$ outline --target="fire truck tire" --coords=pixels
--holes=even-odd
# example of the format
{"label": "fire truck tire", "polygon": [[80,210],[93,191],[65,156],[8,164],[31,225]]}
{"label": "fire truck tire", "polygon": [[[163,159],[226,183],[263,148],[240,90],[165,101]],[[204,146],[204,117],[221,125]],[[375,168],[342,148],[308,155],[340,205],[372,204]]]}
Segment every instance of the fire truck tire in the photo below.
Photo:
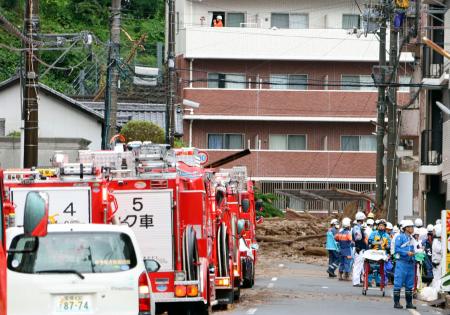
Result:
{"label": "fire truck tire", "polygon": [[247,261],[243,264],[244,271],[243,269],[244,276],[242,288],[252,288],[254,284],[254,266],[253,262]]}
{"label": "fire truck tire", "polygon": [[186,280],[191,281],[198,280],[198,263],[199,259],[198,256],[197,239],[195,231],[192,226],[187,226],[184,232],[183,239],[183,262],[184,270],[186,274]]}
{"label": "fire truck tire", "polygon": [[229,253],[230,253],[229,248],[229,239],[227,231],[227,227],[225,223],[224,224],[223,222],[219,228],[218,235],[218,252],[219,272],[219,276],[224,277],[228,277],[229,275],[230,268]]}

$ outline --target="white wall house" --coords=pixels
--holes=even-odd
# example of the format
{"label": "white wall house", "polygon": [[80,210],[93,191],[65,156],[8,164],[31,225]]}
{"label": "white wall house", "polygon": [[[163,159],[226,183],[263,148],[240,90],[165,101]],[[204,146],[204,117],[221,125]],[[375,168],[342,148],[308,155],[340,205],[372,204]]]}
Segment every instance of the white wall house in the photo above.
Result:
{"label": "white wall house", "polygon": [[[86,106],[40,83],[39,104],[39,138],[81,138],[90,141],[89,148],[96,150],[101,148],[101,135],[103,116]],[[4,136],[14,131],[20,131],[21,127],[21,111],[22,107],[20,82],[18,78],[13,78],[0,83],[0,122],[4,121],[4,134],[0,134],[0,136]],[[0,131],[3,132],[3,127]]]}

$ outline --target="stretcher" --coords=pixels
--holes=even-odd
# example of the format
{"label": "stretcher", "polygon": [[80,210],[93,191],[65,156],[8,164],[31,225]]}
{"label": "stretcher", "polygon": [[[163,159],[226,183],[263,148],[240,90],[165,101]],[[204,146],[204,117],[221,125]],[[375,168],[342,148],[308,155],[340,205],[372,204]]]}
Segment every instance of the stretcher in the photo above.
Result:
{"label": "stretcher", "polygon": [[386,284],[385,267],[385,263],[388,259],[387,253],[383,250],[368,250],[363,253],[364,261],[364,271],[362,293],[363,295],[367,295],[367,290],[378,290],[378,288],[369,288],[369,275],[374,274],[372,275],[377,276],[374,268],[370,266],[378,265],[378,271],[380,278],[380,282],[379,289],[382,293],[383,298],[386,294],[385,290]]}

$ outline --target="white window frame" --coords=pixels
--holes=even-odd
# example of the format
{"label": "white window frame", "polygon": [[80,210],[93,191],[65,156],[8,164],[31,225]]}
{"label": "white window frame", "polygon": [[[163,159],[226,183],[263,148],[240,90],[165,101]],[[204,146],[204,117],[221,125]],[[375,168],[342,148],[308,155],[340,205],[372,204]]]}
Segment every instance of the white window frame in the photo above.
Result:
{"label": "white window frame", "polygon": [[[373,82],[374,86],[369,86],[365,87],[361,86],[362,84],[361,77],[371,77],[371,75],[361,74],[341,74],[341,90],[348,91],[361,91],[370,92],[377,91],[377,89],[375,85],[375,82]],[[343,86],[344,82],[344,77],[347,76],[356,76],[359,78],[359,82],[357,84],[360,86],[352,86],[347,88]]]}
{"label": "white window frame", "polygon": [[[270,89],[277,90],[281,90],[285,91],[288,90],[297,91],[301,91],[308,90],[308,85],[306,85],[305,84],[304,89],[290,88],[291,85],[289,84],[290,78],[290,76],[305,76],[306,78],[306,84],[308,84],[308,78],[309,80],[308,74],[289,74],[273,73],[275,74],[270,74],[269,80],[270,84]],[[275,88],[272,87],[272,76],[287,76],[287,84],[286,82],[287,89],[283,89]]]}
{"label": "white window frame", "polygon": [[[245,15],[244,16],[244,25],[247,24],[247,12],[243,11],[228,11],[226,12],[225,13],[226,17],[226,21],[230,20],[229,19],[228,14],[237,14],[237,13]],[[231,27],[226,24],[225,23],[224,27]],[[245,26],[241,26],[239,27],[243,27]]]}
{"label": "white window frame", "polygon": [[[291,134],[273,133],[269,133],[269,143],[268,150],[273,151],[308,151],[308,138],[307,134]],[[303,136],[305,139],[305,149],[303,150],[289,150],[289,136]],[[285,138],[286,149],[284,150],[278,150],[270,149],[270,136],[273,135],[284,136]]]}
{"label": "white window frame", "polygon": [[358,16],[358,24],[360,24],[356,27],[359,29],[361,28],[362,20],[361,15],[353,13],[343,13],[342,16],[342,24],[341,22],[342,29],[349,29],[347,28],[342,27],[344,26],[344,16]]}
{"label": "white window frame", "polygon": [[[226,86],[227,80],[226,76],[229,75],[237,75],[242,76],[244,77],[244,81],[242,83],[244,87],[238,90],[245,89],[247,89],[247,74],[245,73],[234,73],[216,72],[207,72],[207,88],[214,89],[225,89],[232,90],[237,88],[227,88]],[[221,88],[222,87],[209,87],[209,75],[211,74],[216,74],[221,75],[221,74],[225,75],[225,87]],[[220,82],[219,80],[218,83]]]}
{"label": "white window frame", "polygon": [[[376,137],[376,136],[370,134],[354,135],[342,134],[344,135],[340,135],[340,151],[345,152],[376,152],[376,149],[372,151],[364,151],[360,150],[361,147],[361,137],[365,137],[369,136],[377,138]],[[357,151],[355,151],[343,150],[343,137],[358,137],[358,144],[359,150]]]}
{"label": "white window frame", "polygon": [[[242,150],[246,148],[246,142],[245,133],[222,132],[211,132],[206,134],[206,146],[208,150]],[[225,135],[240,135],[242,138],[242,148],[240,149],[230,149],[226,148],[218,149],[210,149],[209,146],[209,135],[221,135],[223,138],[223,142],[225,145]]]}

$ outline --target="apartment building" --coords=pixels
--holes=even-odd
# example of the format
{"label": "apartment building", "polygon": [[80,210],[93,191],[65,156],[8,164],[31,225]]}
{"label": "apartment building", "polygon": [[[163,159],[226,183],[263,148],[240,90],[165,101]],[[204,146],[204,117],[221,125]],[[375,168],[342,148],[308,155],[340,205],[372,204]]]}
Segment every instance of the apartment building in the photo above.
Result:
{"label": "apartment building", "polygon": [[[376,151],[375,124],[377,113],[377,92],[371,75],[374,67],[378,64],[379,43],[376,37],[361,30],[361,10],[352,0],[289,0],[281,1],[259,0],[176,0],[176,31],[177,68],[179,80],[179,102],[186,99],[200,103],[199,107],[194,109],[184,108],[184,142],[208,152],[210,160],[215,160],[246,148],[250,148],[253,154],[233,163],[237,165],[247,165],[249,173],[263,192],[272,192],[280,195],[279,206],[297,209],[332,210],[341,209],[348,200],[331,192],[332,187],[368,192],[375,191],[375,165]],[[399,71],[399,82],[410,83],[412,54],[404,54]],[[408,87],[400,89],[398,97],[400,104],[409,102],[410,94]],[[214,27],[214,20],[221,20],[224,27]]]}

